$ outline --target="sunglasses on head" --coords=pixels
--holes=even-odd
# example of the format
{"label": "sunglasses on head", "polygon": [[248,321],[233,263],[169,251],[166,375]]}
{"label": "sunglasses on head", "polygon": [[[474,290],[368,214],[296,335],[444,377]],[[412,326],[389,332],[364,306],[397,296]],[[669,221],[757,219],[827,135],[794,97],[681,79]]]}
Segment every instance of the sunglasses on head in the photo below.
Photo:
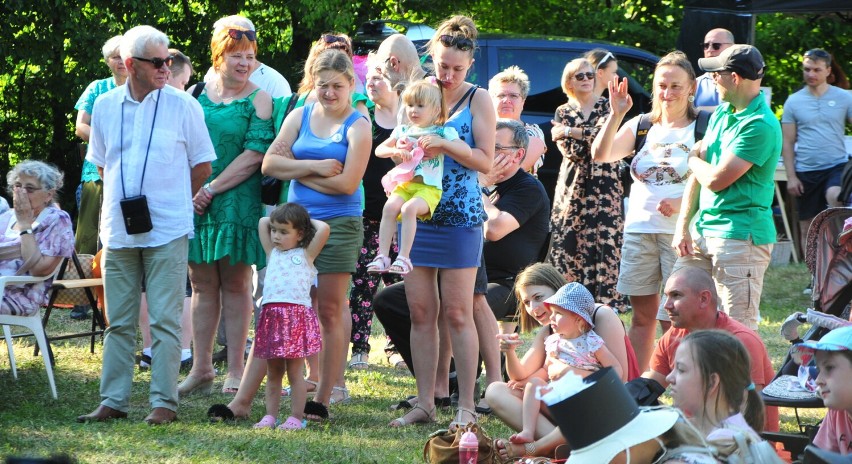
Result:
{"label": "sunglasses on head", "polygon": [[587,72],[583,73],[578,73],[573,76],[574,79],[578,81],[590,80],[594,80],[595,76],[596,75],[592,72]]}
{"label": "sunglasses on head", "polygon": [[615,56],[611,52],[607,52],[607,53],[599,62],[596,68],[596,69],[600,69],[601,68],[607,63],[611,60],[616,60]]}
{"label": "sunglasses on head", "polygon": [[831,61],[831,55],[827,51],[820,49],[813,49],[805,52],[804,57],[807,58],[819,58],[819,59]]}
{"label": "sunglasses on head", "polygon": [[248,40],[253,42],[256,41],[256,32],[251,30],[228,29],[228,33],[229,37],[235,40],[241,40],[245,36]]}
{"label": "sunglasses on head", "polygon": [[339,36],[331,34],[324,34],[321,36],[321,40],[322,40],[327,44],[337,43],[341,43],[346,44],[347,42],[346,38]]}
{"label": "sunglasses on head", "polygon": [[472,40],[464,37],[457,37],[450,35],[441,35],[439,38],[440,43],[446,47],[455,47],[462,51],[468,51],[474,48],[474,44]]}
{"label": "sunglasses on head", "polygon": [[132,57],[133,59],[150,63],[154,66],[155,69],[160,69],[165,65],[170,67],[173,64],[174,56],[171,55],[164,59],[157,57],[151,59],[140,57]]}
{"label": "sunglasses on head", "polygon": [[701,44],[704,50],[709,50],[712,46],[713,50],[714,50],[718,51],[721,47],[723,45],[733,44],[731,43],[720,43],[710,42],[706,42]]}

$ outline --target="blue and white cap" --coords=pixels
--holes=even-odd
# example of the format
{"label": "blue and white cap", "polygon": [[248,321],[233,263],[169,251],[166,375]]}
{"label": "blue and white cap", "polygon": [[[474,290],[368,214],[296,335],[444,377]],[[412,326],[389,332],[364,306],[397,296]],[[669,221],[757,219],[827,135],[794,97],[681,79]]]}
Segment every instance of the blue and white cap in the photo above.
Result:
{"label": "blue and white cap", "polygon": [[592,315],[595,307],[595,302],[592,295],[585,286],[576,282],[571,282],[562,287],[552,296],[544,301],[545,304],[554,305],[576,314],[582,318],[593,328],[595,325],[592,319]]}
{"label": "blue and white cap", "polygon": [[794,345],[798,351],[807,353],[815,351],[847,351],[852,350],[852,326],[845,326],[833,330],[826,334],[819,340],[805,342]]}

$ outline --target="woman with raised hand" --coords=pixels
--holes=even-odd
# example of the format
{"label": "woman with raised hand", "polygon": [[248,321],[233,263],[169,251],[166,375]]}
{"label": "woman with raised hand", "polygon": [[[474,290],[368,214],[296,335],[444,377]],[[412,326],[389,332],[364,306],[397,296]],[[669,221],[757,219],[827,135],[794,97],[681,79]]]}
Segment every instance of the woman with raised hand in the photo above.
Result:
{"label": "woman with raised hand", "polygon": [[[391,421],[390,426],[399,427],[414,423],[435,422],[435,382],[438,369],[438,314],[448,326],[459,386],[459,408],[450,428],[476,421],[474,390],[479,347],[473,317],[473,296],[476,271],[481,259],[484,215],[476,171],[485,173],[491,169],[494,153],[496,118],[491,100],[487,91],[465,81],[472,65],[478,31],[472,19],[462,16],[454,16],[441,24],[427,46],[435,67],[436,80],[442,89],[445,106],[450,109],[445,125],[453,127],[472,150],[468,155],[429,148],[425,149],[427,156],[435,156],[443,151],[445,155],[442,197],[430,220],[419,222],[411,255],[414,268],[405,278],[405,289],[411,312],[411,345],[419,348],[413,352],[413,367],[417,374],[417,405],[400,418]],[[448,366],[441,366],[444,373]]]}
{"label": "woman with raised hand", "polygon": [[189,243],[189,273],[192,286],[192,297],[194,361],[189,375],[178,387],[179,395],[185,395],[195,391],[211,391],[216,374],[212,364],[212,352],[220,312],[224,312],[228,345],[228,373],[221,392],[232,394],[237,391],[243,372],[244,349],[252,316],[251,265],[266,266],[265,254],[257,233],[257,224],[263,212],[260,197],[260,163],[274,135],[272,128],[272,101],[270,96],[250,81],[249,76],[256,65],[256,36],[254,31],[237,26],[230,26],[216,30],[211,41],[212,59],[215,75],[198,97],[216,152],[212,175],[193,198],[196,215],[195,236]]}
{"label": "woman with raised hand", "polygon": [[311,68],[317,102],[294,110],[287,116],[269,154],[263,159],[262,173],[282,179],[291,179],[288,201],[301,204],[308,210],[312,218],[326,222],[332,228],[327,244],[314,262],[318,271],[317,310],[321,325],[323,348],[320,358],[320,378],[315,400],[308,403],[305,412],[309,420],[326,420],[333,388],[343,393],[335,402],[348,400],[348,391],[335,385],[342,384],[349,334],[347,321],[351,318],[348,309],[347,293],[363,239],[362,208],[363,191],[360,186],[371,150],[371,131],[368,119],[352,107],[352,94],[354,90],[354,71],[351,59],[341,50],[325,50],[318,55]]}
{"label": "woman with raised hand", "polygon": [[583,283],[598,301],[620,310],[624,310],[622,297],[615,289],[619,263],[623,224],[622,208],[623,190],[616,163],[593,163],[591,156],[591,145],[602,125],[608,119],[610,110],[607,99],[595,93],[595,70],[587,60],[579,58],[568,62],[562,74],[562,88],[568,98],[568,102],[556,109],[551,136],[563,156],[555,191],[551,216],[551,228],[553,235],[551,262],[568,280]]}
{"label": "woman with raised hand", "polygon": [[[687,165],[688,153],[696,141],[695,130],[698,113],[692,102],[696,89],[695,73],[687,57],[682,52],[676,51],[668,54],[659,61],[655,70],[652,110],[649,115],[637,116],[621,125],[632,104],[628,91],[626,78],[620,81],[617,76],[609,82],[611,116],[604,124],[592,145],[592,159],[604,167],[634,154],[629,166],[633,181],[624,223],[624,241],[621,253],[621,262],[616,291],[628,296],[633,309],[629,335],[642,370],[647,369],[654,346],[657,319],[669,320],[660,306],[662,286],[670,275],[677,256],[671,245],[683,194],[690,171]],[[651,124],[642,146],[636,147],[640,118],[648,118]]]}

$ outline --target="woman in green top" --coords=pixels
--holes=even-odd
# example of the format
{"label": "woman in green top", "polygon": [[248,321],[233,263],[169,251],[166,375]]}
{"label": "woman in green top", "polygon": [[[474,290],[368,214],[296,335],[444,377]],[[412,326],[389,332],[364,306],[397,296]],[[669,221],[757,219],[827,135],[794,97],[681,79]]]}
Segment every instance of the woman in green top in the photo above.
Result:
{"label": "woman in green top", "polygon": [[265,255],[257,233],[257,224],[263,212],[260,200],[260,166],[263,155],[273,138],[271,97],[248,80],[256,63],[256,36],[254,32],[237,26],[227,26],[216,31],[211,42],[213,67],[217,75],[208,84],[198,99],[204,111],[206,123],[216,151],[217,160],[213,162],[213,173],[195,196],[195,237],[190,241],[189,264],[192,295],[194,362],[190,374],[179,386],[179,394],[184,395],[197,390],[210,392],[215,375],[211,359],[220,312],[224,310],[228,348],[228,374],[222,389],[223,393],[236,393],[243,370],[244,348],[252,315],[251,266],[265,267]]}

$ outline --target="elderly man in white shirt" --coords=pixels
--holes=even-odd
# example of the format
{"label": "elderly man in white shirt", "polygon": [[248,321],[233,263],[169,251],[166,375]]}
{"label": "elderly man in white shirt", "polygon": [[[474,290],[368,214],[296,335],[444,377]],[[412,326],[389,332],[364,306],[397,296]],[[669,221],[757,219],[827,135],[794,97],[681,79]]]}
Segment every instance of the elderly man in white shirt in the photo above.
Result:
{"label": "elderly man in white shirt", "polygon": [[210,173],[215,154],[199,103],[189,95],[166,85],[171,62],[166,35],[150,26],[138,26],[129,30],[123,37],[119,51],[129,73],[127,84],[101,96],[94,106],[88,160],[97,166],[104,180],[104,191],[100,236],[104,246],[104,282],[107,314],[111,324],[105,333],[102,378],[100,387],[101,403],[92,413],[76,418],[80,422],[126,418],[130,403],[142,279],[144,274],[149,305],[153,358],[149,400],[153,411],[144,420],[151,425],[175,421],[178,403],[177,382],[180,360],[180,319],[186,280],[188,240],[193,234],[193,197]]}

